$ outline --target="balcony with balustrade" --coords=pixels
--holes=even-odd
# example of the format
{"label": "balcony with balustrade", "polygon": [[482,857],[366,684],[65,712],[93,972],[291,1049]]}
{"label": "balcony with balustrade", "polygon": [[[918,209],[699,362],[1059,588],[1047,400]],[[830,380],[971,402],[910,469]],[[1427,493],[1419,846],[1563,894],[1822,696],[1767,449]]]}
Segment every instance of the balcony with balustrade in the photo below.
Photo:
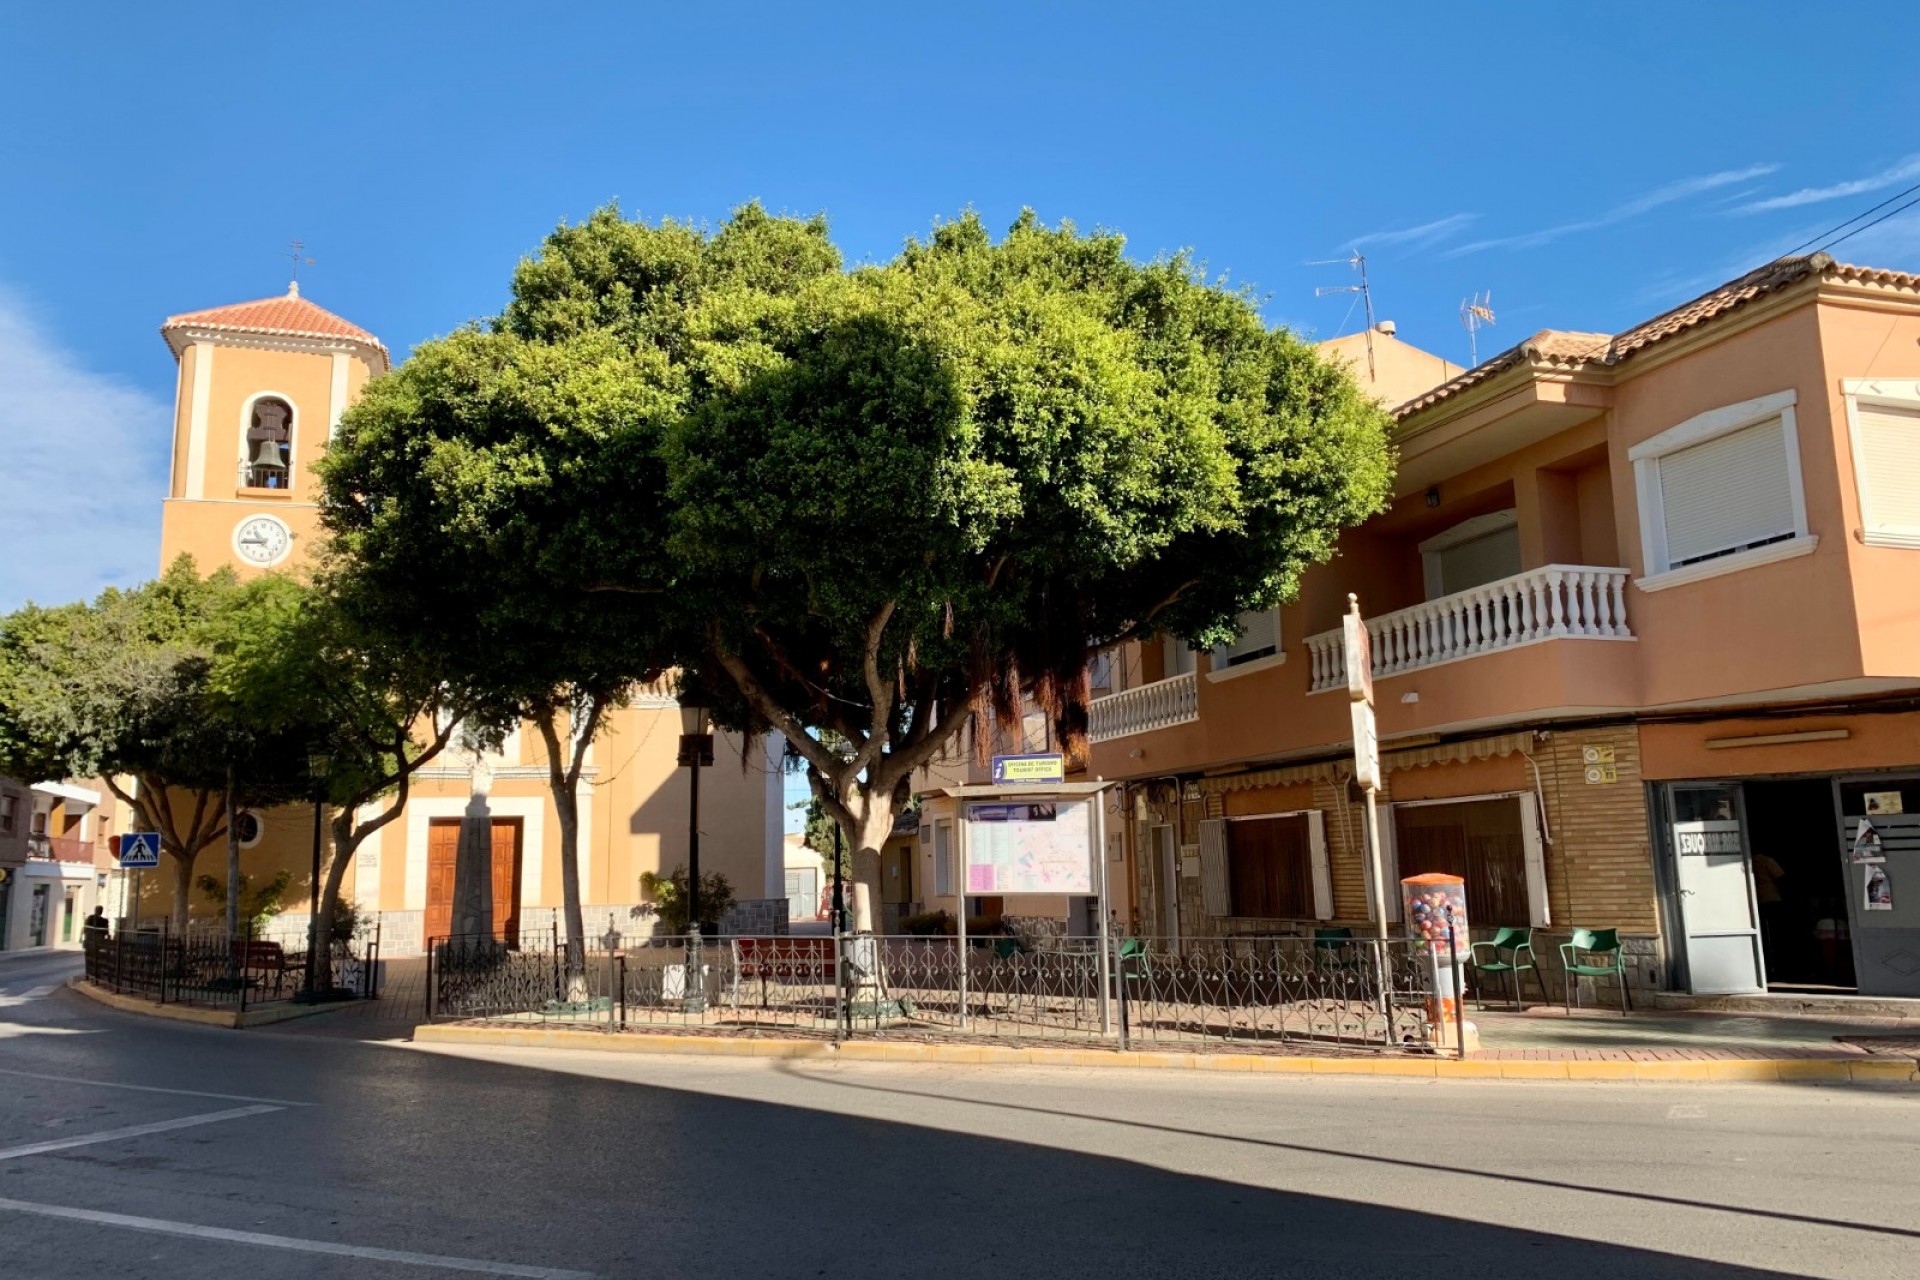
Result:
{"label": "balcony with balustrade", "polygon": [[[1628,569],[1554,563],[1367,620],[1374,677],[1379,679],[1559,639],[1633,640],[1626,609]],[[1310,694],[1346,687],[1347,676],[1341,628],[1336,628],[1307,637]]]}
{"label": "balcony with balustrade", "polygon": [[1124,737],[1172,727],[1196,721],[1199,716],[1198,683],[1195,673],[1187,672],[1093,699],[1090,705],[1089,738],[1096,744]]}

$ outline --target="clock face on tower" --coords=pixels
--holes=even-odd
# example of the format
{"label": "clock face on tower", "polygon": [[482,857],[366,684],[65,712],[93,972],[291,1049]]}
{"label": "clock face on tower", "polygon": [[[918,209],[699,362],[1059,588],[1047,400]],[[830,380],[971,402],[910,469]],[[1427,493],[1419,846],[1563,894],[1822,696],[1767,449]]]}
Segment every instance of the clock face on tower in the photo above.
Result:
{"label": "clock face on tower", "polygon": [[287,525],[277,518],[267,515],[258,515],[244,518],[236,527],[233,537],[233,546],[237,555],[248,564],[260,567],[270,567],[285,559],[291,549],[292,535]]}

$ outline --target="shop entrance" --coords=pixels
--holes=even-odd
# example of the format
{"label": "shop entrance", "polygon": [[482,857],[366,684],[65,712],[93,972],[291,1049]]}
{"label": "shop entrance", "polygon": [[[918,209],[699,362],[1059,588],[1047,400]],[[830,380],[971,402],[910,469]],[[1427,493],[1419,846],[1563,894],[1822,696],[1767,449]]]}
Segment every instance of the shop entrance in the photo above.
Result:
{"label": "shop entrance", "polygon": [[1832,784],[1829,779],[1752,780],[1742,784],[1753,888],[1768,990],[1853,991],[1856,984],[1843,863],[1836,851],[1837,816]]}

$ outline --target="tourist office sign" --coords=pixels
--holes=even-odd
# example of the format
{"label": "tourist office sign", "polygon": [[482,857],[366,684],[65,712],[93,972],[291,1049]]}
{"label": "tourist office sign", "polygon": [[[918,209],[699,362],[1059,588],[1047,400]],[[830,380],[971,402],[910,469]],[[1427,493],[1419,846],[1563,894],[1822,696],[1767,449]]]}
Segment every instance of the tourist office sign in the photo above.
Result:
{"label": "tourist office sign", "polygon": [[1058,753],[997,755],[992,758],[992,781],[996,784],[1025,783],[1057,783],[1065,780],[1065,760],[1063,755]]}

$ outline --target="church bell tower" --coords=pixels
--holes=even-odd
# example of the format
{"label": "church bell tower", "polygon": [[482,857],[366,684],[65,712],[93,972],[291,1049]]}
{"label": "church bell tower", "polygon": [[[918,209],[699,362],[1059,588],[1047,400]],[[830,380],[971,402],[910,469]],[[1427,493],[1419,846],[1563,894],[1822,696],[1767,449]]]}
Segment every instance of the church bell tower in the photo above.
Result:
{"label": "church bell tower", "polygon": [[389,370],[388,351],[374,335],[300,297],[297,282],[284,296],[174,315],[160,328],[179,369],[169,490],[162,521],[161,569],[182,554],[192,554],[201,573],[229,563],[244,573],[300,567],[310,557],[318,528],[318,482],[311,470],[345,410],[369,378]]}

